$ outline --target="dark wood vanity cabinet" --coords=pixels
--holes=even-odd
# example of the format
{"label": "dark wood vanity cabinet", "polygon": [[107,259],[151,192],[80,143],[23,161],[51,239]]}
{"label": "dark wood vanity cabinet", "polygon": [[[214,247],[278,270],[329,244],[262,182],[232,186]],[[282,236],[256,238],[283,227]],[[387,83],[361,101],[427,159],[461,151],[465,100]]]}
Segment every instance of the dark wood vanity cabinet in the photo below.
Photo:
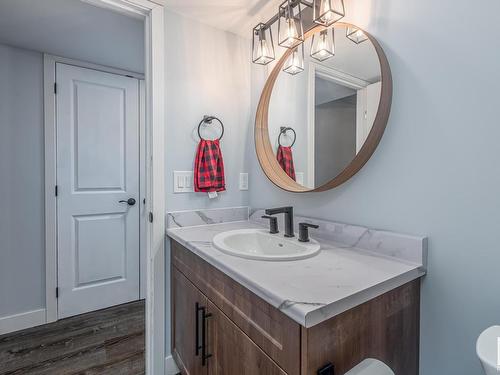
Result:
{"label": "dark wood vanity cabinet", "polygon": [[396,375],[418,375],[418,365],[420,280],[413,281],[310,328],[306,329],[229,277],[172,239],[172,340],[173,356],[184,375],[316,375],[321,368],[329,363],[334,364],[334,375],[342,375],[366,358],[375,358],[384,362],[393,369]]}
{"label": "dark wood vanity cabinet", "polygon": [[172,307],[173,325],[172,324],[173,338],[173,347],[176,360],[180,368],[186,369],[188,374],[195,375],[206,374],[206,368],[202,365],[200,348],[201,344],[200,330],[199,326],[203,319],[199,313],[198,307],[207,306],[208,300],[187,278],[174,268],[172,271],[172,295],[175,302]]}
{"label": "dark wood vanity cabinet", "polygon": [[229,374],[255,374],[286,375],[286,373],[268,356],[240,329],[219,310],[216,306],[208,302],[209,310],[212,315],[212,320],[209,324],[209,350],[213,358],[208,367],[208,374],[212,375]]}
{"label": "dark wood vanity cabinet", "polygon": [[179,271],[175,267],[172,271],[173,290],[175,303],[173,307],[173,349],[175,358],[183,374],[201,375],[244,374],[255,374],[286,375],[274,361],[267,356],[261,349],[218,308],[212,303]]}

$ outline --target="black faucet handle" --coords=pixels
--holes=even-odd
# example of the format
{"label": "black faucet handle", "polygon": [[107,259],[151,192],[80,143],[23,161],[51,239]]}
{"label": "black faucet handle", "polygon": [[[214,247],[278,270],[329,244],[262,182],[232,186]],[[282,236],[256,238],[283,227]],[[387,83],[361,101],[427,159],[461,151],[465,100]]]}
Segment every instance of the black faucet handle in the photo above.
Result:
{"label": "black faucet handle", "polygon": [[299,227],[307,228],[311,228],[318,229],[319,227],[319,225],[308,223],[302,222],[304,223],[299,223]]}
{"label": "black faucet handle", "polygon": [[304,223],[299,223],[299,239],[297,239],[301,242],[308,242],[310,241],[309,236],[309,230],[307,229],[311,228],[318,229],[319,227],[319,225],[308,223],[306,223],[302,222]]}
{"label": "black faucet handle", "polygon": [[279,233],[277,217],[265,215],[261,217],[270,220],[270,231],[268,231],[272,234],[276,234]]}

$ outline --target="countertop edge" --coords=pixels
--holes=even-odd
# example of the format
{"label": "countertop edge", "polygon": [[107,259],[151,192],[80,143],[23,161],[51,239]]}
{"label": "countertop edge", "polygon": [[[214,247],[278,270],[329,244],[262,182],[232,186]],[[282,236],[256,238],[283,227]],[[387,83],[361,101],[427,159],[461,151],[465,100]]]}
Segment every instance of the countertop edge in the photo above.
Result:
{"label": "countertop edge", "polygon": [[[363,290],[343,299],[306,314],[304,321],[300,324],[306,328],[310,328],[347,311],[404,285],[410,282],[418,279],[422,277],[426,274],[422,267],[419,267],[396,277],[386,280],[372,287]],[[296,321],[298,319],[292,318]],[[281,311],[285,313],[282,309]]]}

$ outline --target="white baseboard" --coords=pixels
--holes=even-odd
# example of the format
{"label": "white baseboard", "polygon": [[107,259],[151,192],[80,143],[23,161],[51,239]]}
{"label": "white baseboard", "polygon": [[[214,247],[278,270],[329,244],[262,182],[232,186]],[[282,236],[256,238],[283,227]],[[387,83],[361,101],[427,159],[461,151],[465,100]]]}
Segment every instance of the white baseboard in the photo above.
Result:
{"label": "white baseboard", "polygon": [[0,335],[6,334],[44,324],[46,323],[46,309],[40,309],[22,313],[8,316],[4,317],[0,317]]}
{"label": "white baseboard", "polygon": [[180,371],[173,358],[172,355],[170,355],[165,358],[165,375],[174,375],[179,374]]}

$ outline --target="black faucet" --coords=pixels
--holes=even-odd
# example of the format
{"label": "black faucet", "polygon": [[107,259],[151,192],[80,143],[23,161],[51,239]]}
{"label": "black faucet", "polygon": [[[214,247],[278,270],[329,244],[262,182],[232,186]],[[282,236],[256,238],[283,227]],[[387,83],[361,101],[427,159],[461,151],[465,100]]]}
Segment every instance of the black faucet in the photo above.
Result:
{"label": "black faucet", "polygon": [[310,241],[309,237],[309,233],[308,228],[315,228],[315,229],[319,228],[319,226],[314,224],[306,223],[299,223],[299,239],[297,239],[301,242],[308,242]]}
{"label": "black faucet", "polygon": [[274,215],[282,213],[286,214],[285,215],[285,237],[294,237],[293,212],[293,207],[289,206],[290,207],[284,207],[268,209],[265,210],[266,215]]}

